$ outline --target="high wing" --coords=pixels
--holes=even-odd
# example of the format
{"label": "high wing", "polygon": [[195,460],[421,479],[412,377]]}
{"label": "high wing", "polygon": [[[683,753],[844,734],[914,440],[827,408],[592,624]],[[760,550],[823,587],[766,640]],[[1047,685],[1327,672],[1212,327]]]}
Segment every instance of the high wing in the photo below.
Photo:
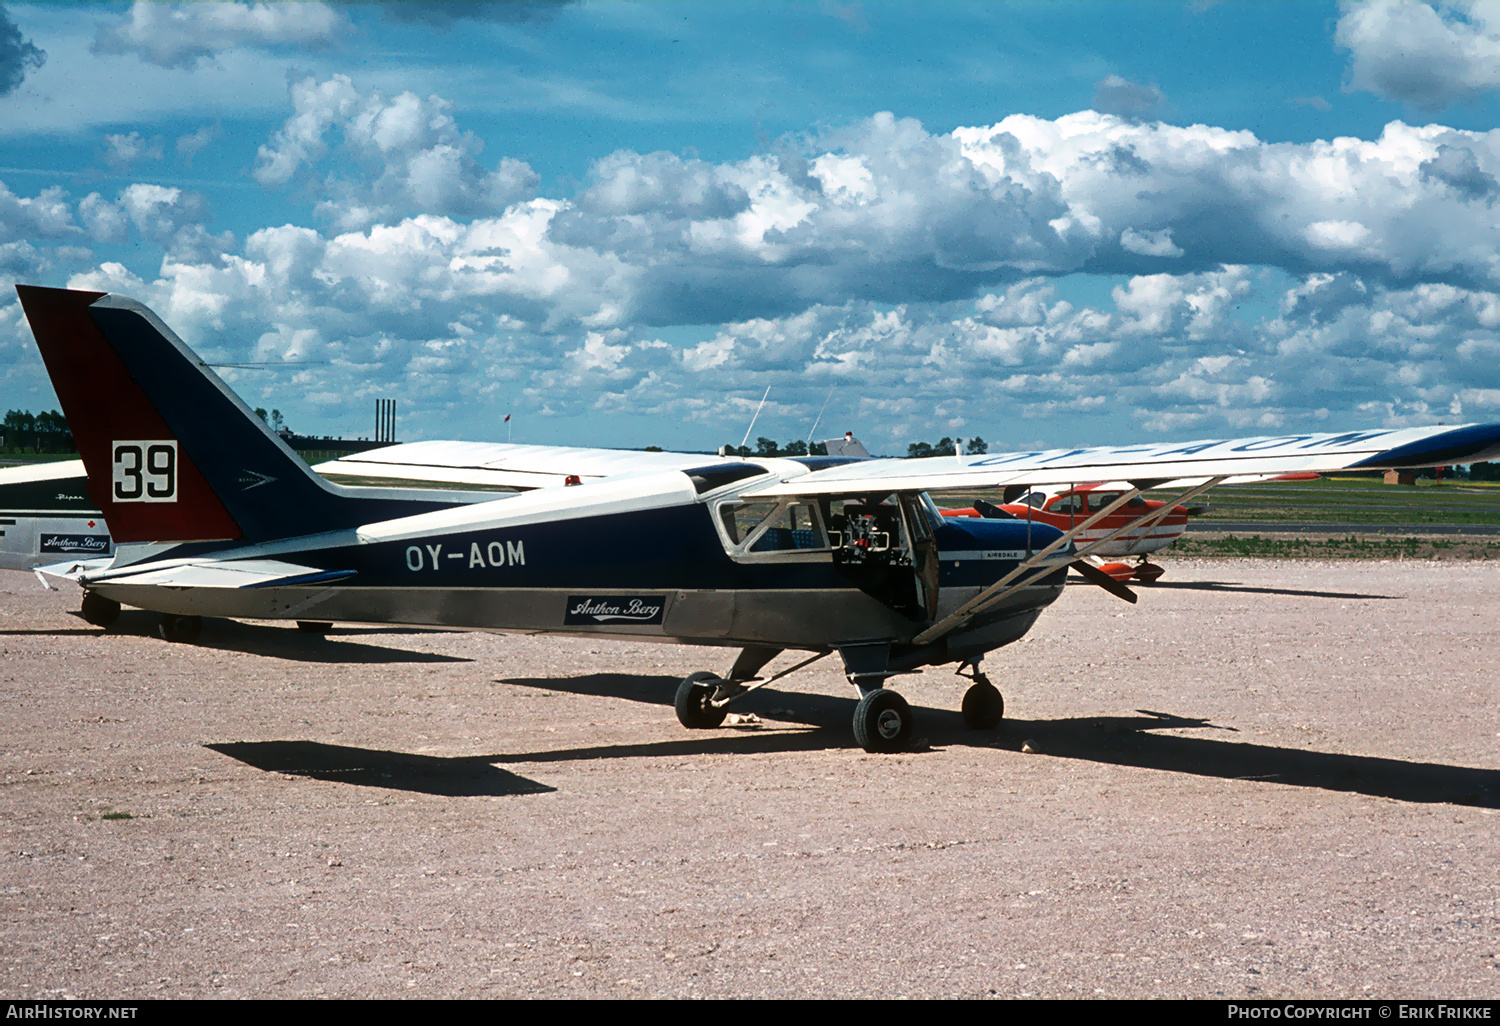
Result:
{"label": "high wing", "polygon": [[[820,470],[743,491],[744,497],[790,499],[861,493],[876,497],[898,492],[1068,484],[1102,478],[1128,481],[1131,487],[1112,502],[1077,523],[914,637],[915,645],[933,645],[1066,564],[1120,596],[1134,602],[1129,590],[1112,588],[1083,560],[1126,532],[1149,527],[1178,505],[1217,485],[1251,482],[1290,473],[1324,473],[1341,470],[1399,469],[1483,461],[1500,454],[1500,424],[1272,436],[1175,444],[1004,453],[907,460],[868,460]],[[1147,490],[1172,486],[1186,489],[1163,504],[1074,549],[1074,543],[1097,524]]]}
{"label": "high wing", "polygon": [[571,477],[577,483],[628,473],[689,469],[740,460],[703,454],[461,441],[423,441],[390,446],[353,454],[316,465],[313,469],[329,480],[341,483],[370,483],[420,485],[453,485],[502,490],[523,490],[566,485]]}
{"label": "high wing", "polygon": [[874,459],[816,471],[788,481],[771,483],[752,491],[758,497],[830,495],[865,490],[872,492],[934,491],[1028,485],[1066,485],[1099,480],[1124,480],[1150,488],[1197,484],[1215,477],[1228,484],[1258,481],[1285,473],[1327,473],[1342,470],[1402,469],[1484,461],[1500,455],[1500,423],[1274,436],[1164,444],[1032,451],[918,459]]}

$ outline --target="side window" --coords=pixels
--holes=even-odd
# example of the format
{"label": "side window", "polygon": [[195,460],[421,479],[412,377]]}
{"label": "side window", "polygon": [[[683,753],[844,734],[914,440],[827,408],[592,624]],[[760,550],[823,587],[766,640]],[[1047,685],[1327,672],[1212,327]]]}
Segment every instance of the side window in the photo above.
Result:
{"label": "side window", "polygon": [[722,539],[729,554],[736,559],[783,558],[829,552],[829,542],[816,506],[806,502],[753,502],[743,503],[730,500],[719,504],[715,512]]}
{"label": "side window", "polygon": [[776,511],[777,505],[771,502],[745,503],[736,503],[730,502],[720,505],[719,510],[726,533],[732,545],[739,546],[770,516]]}
{"label": "side window", "polygon": [[781,508],[769,518],[768,524],[750,548],[751,552],[761,552],[805,550],[826,548],[813,506],[806,504],[796,504]]}
{"label": "side window", "polygon": [[1063,515],[1083,513],[1083,502],[1080,496],[1070,493],[1060,497],[1048,508],[1049,512]]}

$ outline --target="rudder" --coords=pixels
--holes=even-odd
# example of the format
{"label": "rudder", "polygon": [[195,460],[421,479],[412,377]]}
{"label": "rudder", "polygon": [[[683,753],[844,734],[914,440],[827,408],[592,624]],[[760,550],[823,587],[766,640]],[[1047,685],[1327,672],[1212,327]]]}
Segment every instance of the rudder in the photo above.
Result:
{"label": "rudder", "polygon": [[252,543],[359,524],[363,507],[317,476],[195,353],[146,307],[132,300],[110,294],[17,285],[17,290],[88,473],[90,495],[99,506],[117,542],[179,542],[241,539]]}

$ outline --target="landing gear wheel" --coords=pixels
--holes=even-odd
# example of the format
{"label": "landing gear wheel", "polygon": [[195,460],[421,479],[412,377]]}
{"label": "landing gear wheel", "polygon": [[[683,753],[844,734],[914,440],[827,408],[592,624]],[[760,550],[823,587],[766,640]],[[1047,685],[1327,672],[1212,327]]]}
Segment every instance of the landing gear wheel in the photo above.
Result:
{"label": "landing gear wheel", "polygon": [[966,727],[972,730],[992,730],[999,726],[1003,718],[1004,708],[1003,696],[994,685],[986,681],[974,683],[966,692],[962,701],[961,711]]}
{"label": "landing gear wheel", "polygon": [[96,626],[109,627],[117,621],[121,611],[121,607],[119,603],[92,592],[84,594],[81,607],[81,613],[86,622]]}
{"label": "landing gear wheel", "polygon": [[718,676],[708,671],[697,671],[682,680],[676,692],[675,707],[679,722],[688,729],[709,729],[717,727],[722,723],[727,713],[727,709],[714,707],[710,703],[717,689]]}
{"label": "landing gear wheel", "polygon": [[865,751],[872,753],[893,753],[907,749],[913,733],[914,718],[908,703],[899,693],[885,689],[876,689],[864,695],[856,707],[853,723],[855,740]]}
{"label": "landing gear wheel", "polygon": [[197,640],[201,632],[203,618],[193,615],[162,614],[158,623],[157,632],[160,637],[169,642],[178,643],[191,643]]}
{"label": "landing gear wheel", "polygon": [[1165,569],[1158,565],[1143,560],[1133,571],[1133,576],[1143,584],[1152,584],[1165,573]]}
{"label": "landing gear wheel", "polygon": [[332,622],[306,621],[299,621],[297,623],[297,628],[299,632],[308,634],[323,635],[328,633],[332,626]]}

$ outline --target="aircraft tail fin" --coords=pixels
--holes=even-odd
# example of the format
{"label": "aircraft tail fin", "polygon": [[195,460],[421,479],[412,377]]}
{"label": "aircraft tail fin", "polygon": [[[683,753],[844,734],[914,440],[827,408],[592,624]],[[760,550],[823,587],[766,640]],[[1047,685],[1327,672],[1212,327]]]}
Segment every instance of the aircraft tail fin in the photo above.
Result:
{"label": "aircraft tail fin", "polygon": [[17,290],[88,474],[89,493],[104,515],[116,542],[265,541],[358,524],[358,505],[318,476],[179,338],[149,310],[135,301],[103,293],[17,285]]}

